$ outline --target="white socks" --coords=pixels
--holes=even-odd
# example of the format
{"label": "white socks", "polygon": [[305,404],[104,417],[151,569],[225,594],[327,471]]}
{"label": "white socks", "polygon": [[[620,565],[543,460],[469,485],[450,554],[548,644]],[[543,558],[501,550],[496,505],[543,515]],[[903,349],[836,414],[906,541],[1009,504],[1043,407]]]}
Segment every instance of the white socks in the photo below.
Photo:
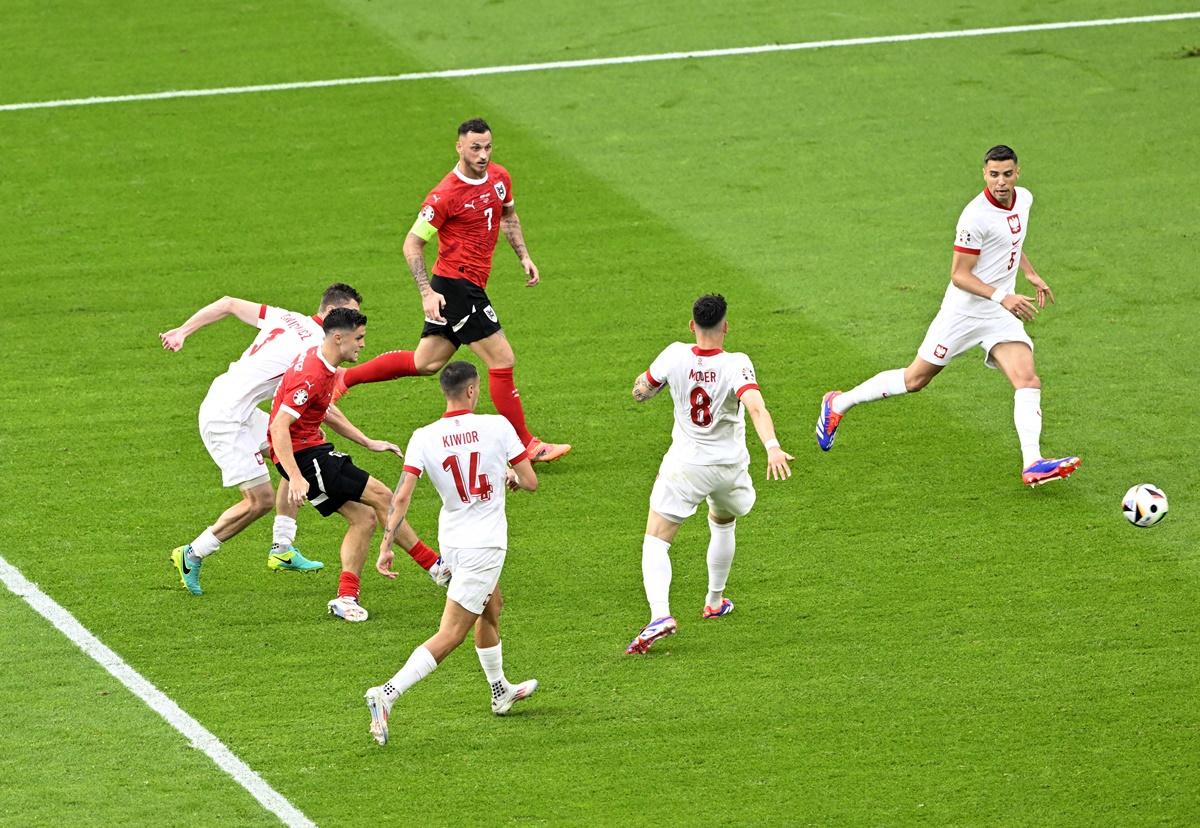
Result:
{"label": "white socks", "polygon": [[839,395],[832,401],[832,409],[839,414],[843,414],[855,405],[907,393],[904,377],[904,369],[900,368],[881,372],[850,390]]}
{"label": "white socks", "polygon": [[190,545],[192,555],[197,558],[202,559],[216,552],[221,547],[221,541],[216,538],[212,531],[212,526],[203,531]]}
{"label": "white socks", "polygon": [[297,527],[295,518],[278,515],[274,518],[273,531],[273,544],[285,549],[293,543],[296,535]]}
{"label": "white socks", "polygon": [[416,683],[430,674],[436,669],[437,663],[431,653],[422,645],[417,647],[410,656],[407,662],[395,676],[383,686],[386,701],[390,708],[397,698]]}
{"label": "white socks", "polygon": [[493,685],[498,682],[508,685],[503,671],[502,642],[498,642],[495,646],[488,648],[476,648],[479,661],[489,685]]}
{"label": "white socks", "polygon": [[670,615],[669,604],[669,592],[672,575],[671,563],[669,555],[670,544],[662,540],[645,534],[643,541],[643,551],[642,566],[644,586],[651,613],[651,621]]}
{"label": "white socks", "polygon": [[717,524],[709,517],[710,539],[707,555],[709,581],[706,605],[715,609],[720,607],[729,572],[734,558],[736,543],[735,535],[736,521],[725,524]]}
{"label": "white socks", "polygon": [[1040,438],[1042,423],[1042,413],[1040,408],[1041,388],[1020,388],[1014,392],[1014,422],[1018,436],[1023,457],[1023,468],[1027,468],[1042,457],[1040,447]]}

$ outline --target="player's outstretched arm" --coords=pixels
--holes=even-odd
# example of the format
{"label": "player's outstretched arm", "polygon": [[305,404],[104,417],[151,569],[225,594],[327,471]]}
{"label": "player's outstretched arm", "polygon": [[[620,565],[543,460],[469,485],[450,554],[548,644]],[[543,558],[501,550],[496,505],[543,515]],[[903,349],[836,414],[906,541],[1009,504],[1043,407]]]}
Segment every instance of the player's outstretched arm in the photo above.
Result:
{"label": "player's outstretched arm", "polygon": [[1047,299],[1053,304],[1055,300],[1053,293],[1049,286],[1037,273],[1024,251],[1021,253],[1020,266],[1030,284],[1035,287],[1037,301],[1039,308],[1045,308]]}
{"label": "player's outstretched arm", "polygon": [[411,502],[411,497],[417,481],[417,476],[405,470],[392,497],[376,564],[377,571],[386,577],[394,579],[397,575],[392,569],[394,558],[393,545],[397,531],[404,520]]}
{"label": "player's outstretched arm", "polygon": [[522,227],[514,206],[510,205],[503,207],[500,222],[500,229],[510,244],[520,261],[523,270],[527,278],[526,286],[532,287],[538,284],[540,280],[540,273],[529,255],[523,235]]}
{"label": "player's outstretched arm", "polygon": [[280,464],[286,472],[289,480],[288,491],[288,503],[298,507],[306,499],[309,487],[308,481],[304,477],[297,464],[294,456],[290,428],[296,418],[284,411],[279,411],[269,425],[272,446]]}
{"label": "player's outstretched arm", "polygon": [[230,296],[226,296],[201,308],[179,327],[160,333],[160,339],[165,350],[180,351],[187,337],[199,329],[231,315],[235,316],[247,325],[256,326],[261,305]]}
{"label": "player's outstretched arm", "polygon": [[635,401],[640,402],[645,402],[658,394],[666,386],[665,382],[658,385],[653,385],[645,372],[638,376],[633,385],[632,391],[632,395]]}
{"label": "player's outstretched arm", "polygon": [[776,437],[773,421],[760,391],[753,388],[744,392],[740,398],[750,416],[759,437],[767,451],[767,479],[787,480],[791,475],[789,463],[795,458],[781,449],[779,441]]}
{"label": "player's outstretched arm", "polygon": [[399,446],[387,441],[371,439],[350,421],[342,411],[334,405],[329,405],[326,414],[325,421],[334,432],[373,451],[389,451],[403,458],[403,453]]}

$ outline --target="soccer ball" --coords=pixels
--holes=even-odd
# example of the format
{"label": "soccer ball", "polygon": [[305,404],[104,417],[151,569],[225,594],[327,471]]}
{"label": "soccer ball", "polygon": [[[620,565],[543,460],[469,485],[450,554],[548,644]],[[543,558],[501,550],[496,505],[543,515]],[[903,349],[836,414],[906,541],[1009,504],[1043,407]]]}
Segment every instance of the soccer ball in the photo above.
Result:
{"label": "soccer ball", "polygon": [[1165,493],[1154,484],[1138,484],[1129,489],[1122,501],[1122,510],[1125,516],[1133,525],[1144,528],[1152,526],[1161,521],[1168,511],[1168,503]]}

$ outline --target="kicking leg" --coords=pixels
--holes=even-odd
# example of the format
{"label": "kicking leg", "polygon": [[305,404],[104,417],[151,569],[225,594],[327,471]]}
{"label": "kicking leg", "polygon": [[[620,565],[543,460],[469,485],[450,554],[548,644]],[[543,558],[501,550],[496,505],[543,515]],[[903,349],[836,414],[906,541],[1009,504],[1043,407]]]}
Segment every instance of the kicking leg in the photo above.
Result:
{"label": "kicking leg", "polygon": [[832,447],[840,420],[849,409],[858,404],[920,391],[945,367],[917,357],[907,368],[890,370],[879,373],[847,392],[831,391],[824,395],[816,428],[817,443],[823,450],[827,451]]}
{"label": "kicking leg", "polygon": [[644,588],[650,608],[650,622],[627,647],[626,654],[645,653],[656,640],[675,634],[678,625],[670,612],[669,595],[672,572],[669,550],[681,524],[652,510],[649,513],[643,543],[642,568]]}
{"label": "kicking leg", "polygon": [[341,565],[337,597],[328,603],[329,614],[354,622],[367,620],[367,611],[359,605],[360,575],[376,525],[376,514],[370,507],[358,502],[350,501],[342,505],[338,510],[349,523],[340,549]]}
{"label": "kicking leg", "polygon": [[527,427],[521,399],[515,385],[513,372],[516,357],[502,329],[480,340],[469,343],[472,350],[484,361],[488,368],[488,384],[489,394],[496,410],[512,424],[522,442],[527,448],[529,459],[534,462],[551,462],[567,454],[572,447],[568,444],[555,444],[547,443],[533,436]]}
{"label": "kicking leg", "polygon": [[1034,486],[1057,479],[1069,477],[1080,465],[1079,457],[1045,458],[1041,454],[1040,441],[1042,422],[1041,399],[1041,382],[1036,372],[1032,349],[1025,343],[1011,341],[996,344],[989,352],[989,357],[1006,375],[1014,388],[1014,421],[1023,457],[1022,481],[1027,485]]}
{"label": "kicking leg", "polygon": [[724,591],[735,553],[736,547],[736,516],[723,514],[716,510],[710,508],[708,518],[710,533],[710,541],[707,552],[707,562],[709,582],[703,617],[707,619],[726,615],[733,611],[734,605],[730,599],[724,597]]}

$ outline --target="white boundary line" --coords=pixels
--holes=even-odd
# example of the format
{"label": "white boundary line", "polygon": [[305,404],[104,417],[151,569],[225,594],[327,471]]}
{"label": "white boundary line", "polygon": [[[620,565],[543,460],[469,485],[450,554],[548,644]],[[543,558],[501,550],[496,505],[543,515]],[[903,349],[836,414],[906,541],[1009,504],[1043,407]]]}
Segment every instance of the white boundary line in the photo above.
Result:
{"label": "white boundary line", "polygon": [[389,75],[202,89],[164,91],[160,92],[19,103],[0,104],[0,111],[71,107],[115,103],[265,92],[505,74],[527,72],[745,55],[906,42],[998,35],[1043,31],[1165,22],[1200,18],[1200,11],[1104,19],[1098,19],[869,37],[665,53],[433,71]]}
{"label": "white boundary line", "polygon": [[202,751],[266,808],[290,828],[315,828],[315,824],[234,754],[212,734],[78,622],[76,618],[32,583],[17,569],[0,556],[0,579],[8,589],[27,603],[89,656],[102,666],[171,725],[189,739],[192,746]]}

